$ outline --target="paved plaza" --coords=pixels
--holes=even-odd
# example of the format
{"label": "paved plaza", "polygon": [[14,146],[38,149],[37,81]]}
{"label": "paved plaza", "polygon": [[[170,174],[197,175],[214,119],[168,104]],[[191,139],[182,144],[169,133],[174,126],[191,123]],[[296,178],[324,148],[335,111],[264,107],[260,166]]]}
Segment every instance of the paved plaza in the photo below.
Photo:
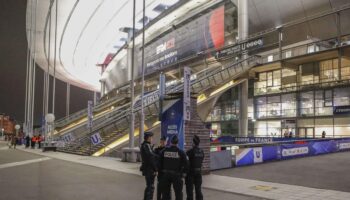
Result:
{"label": "paved plaza", "polygon": [[[116,158],[102,157],[87,157],[55,152],[43,152],[39,150],[25,149],[19,146],[17,150],[9,149],[3,143],[0,147],[0,189],[4,199],[127,199],[142,199],[144,184],[144,180],[139,171],[139,164],[125,163]],[[349,152],[291,160],[280,162],[274,162],[252,166],[215,171],[208,175],[204,176],[203,185],[205,199],[249,200],[268,199],[294,200],[299,199],[334,199],[343,200],[350,199],[349,187],[350,183],[349,175],[345,172],[350,162]]]}

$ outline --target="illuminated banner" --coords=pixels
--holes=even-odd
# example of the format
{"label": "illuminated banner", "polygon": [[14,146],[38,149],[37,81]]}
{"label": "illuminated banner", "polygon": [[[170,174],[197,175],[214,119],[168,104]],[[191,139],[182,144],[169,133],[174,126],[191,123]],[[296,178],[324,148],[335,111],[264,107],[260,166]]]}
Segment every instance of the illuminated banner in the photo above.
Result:
{"label": "illuminated banner", "polygon": [[[174,30],[152,43],[145,47],[145,60],[146,66],[145,73],[147,74],[163,69],[168,66],[175,63],[180,60],[190,56],[196,55],[198,53],[211,48],[220,49],[224,44],[224,19],[225,7],[223,6],[192,20],[188,23],[179,27],[173,26]],[[141,58],[139,57],[138,63],[141,63]]]}
{"label": "illuminated banner", "polygon": [[165,111],[164,111],[162,115],[161,128],[161,135],[167,138],[167,145],[169,145],[171,140],[174,135],[178,135],[179,141],[178,145],[180,149],[184,149],[184,142],[183,123],[184,123],[182,110],[183,112],[183,100],[179,99]]}

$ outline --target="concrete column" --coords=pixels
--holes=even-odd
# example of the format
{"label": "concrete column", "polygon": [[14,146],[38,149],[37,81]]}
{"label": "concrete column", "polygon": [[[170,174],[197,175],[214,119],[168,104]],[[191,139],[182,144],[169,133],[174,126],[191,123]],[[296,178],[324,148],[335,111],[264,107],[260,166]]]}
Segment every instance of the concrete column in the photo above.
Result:
{"label": "concrete column", "polygon": [[282,56],[283,58],[282,53],[282,47],[283,35],[282,28],[279,28],[278,30],[278,34],[279,38],[278,36],[279,44],[279,59],[282,60]]}
{"label": "concrete column", "polygon": [[239,135],[242,136],[248,136],[248,80],[246,80],[239,84],[239,96],[240,108],[239,127]]}
{"label": "concrete column", "polygon": [[69,116],[70,112],[70,85],[67,81],[66,99],[66,116]]}
{"label": "concrete column", "polygon": [[249,33],[248,30],[249,26],[248,9],[248,0],[238,0],[238,6],[237,4],[238,10],[238,36],[239,40],[243,40],[247,39]]}
{"label": "concrete column", "polygon": [[[240,136],[247,136],[248,134],[248,115],[247,117],[248,109],[248,80],[242,82],[239,86],[239,93],[240,109],[239,128],[239,132]],[[238,10],[238,37],[240,41],[247,39],[249,35],[249,26],[248,5],[248,0],[238,0],[238,6],[237,4]],[[243,59],[247,58],[247,54],[243,54]]]}
{"label": "concrete column", "polygon": [[[340,14],[341,13],[337,12],[336,17],[337,33],[337,38],[339,48],[341,45],[341,27]],[[338,49],[338,80],[341,80],[341,66],[342,50],[340,49]]]}
{"label": "concrete column", "polygon": [[94,91],[94,98],[93,96],[94,107],[97,103],[97,93],[98,92]]}

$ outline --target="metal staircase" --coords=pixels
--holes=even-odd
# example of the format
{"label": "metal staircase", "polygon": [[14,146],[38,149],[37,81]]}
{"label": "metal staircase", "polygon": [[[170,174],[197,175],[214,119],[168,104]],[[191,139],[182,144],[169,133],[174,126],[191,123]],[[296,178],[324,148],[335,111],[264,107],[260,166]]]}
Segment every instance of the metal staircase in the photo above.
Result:
{"label": "metal staircase", "polygon": [[[117,108],[111,112],[103,116],[101,120],[95,121],[94,119],[94,127],[91,133],[85,126],[85,131],[82,132],[81,137],[62,148],[59,148],[59,151],[83,155],[91,155],[103,147],[113,142],[128,133],[130,125],[130,102]],[[199,72],[191,82],[191,91],[198,94],[210,89],[219,87],[231,81],[254,66],[260,64],[261,58],[258,56],[251,56],[246,59],[241,60],[229,65],[214,68]],[[159,98],[159,90],[146,94],[145,98],[153,96],[152,101],[148,101],[145,105],[145,120],[153,120],[153,122],[157,121],[157,117],[159,112],[159,108],[158,104]],[[99,132],[103,142],[98,145],[91,146],[90,135],[95,132]],[[170,93],[182,92],[183,88],[183,84],[182,82],[176,85],[167,87],[165,92]],[[140,116],[140,110],[141,108],[137,102],[135,102],[134,107],[136,118]],[[135,120],[135,127],[139,127],[139,120]]]}

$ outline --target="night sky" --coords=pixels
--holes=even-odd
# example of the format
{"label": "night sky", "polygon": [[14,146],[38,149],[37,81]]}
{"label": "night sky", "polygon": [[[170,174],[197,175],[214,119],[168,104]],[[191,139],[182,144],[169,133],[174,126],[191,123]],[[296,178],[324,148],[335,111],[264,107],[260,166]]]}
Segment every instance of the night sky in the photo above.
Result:
{"label": "night sky", "polygon": [[[10,116],[20,123],[24,122],[25,92],[26,64],[27,47],[25,17],[26,15],[26,0],[0,0],[0,85],[0,112]],[[93,99],[93,92],[75,87],[71,85],[71,102],[70,111],[71,113],[82,109],[87,106],[87,101]],[[43,79],[43,71],[37,66],[36,75],[35,102],[35,111],[34,116],[36,125],[39,125],[41,121],[42,111]],[[56,102],[55,111],[56,119],[62,118],[65,114],[66,104],[66,83],[61,81],[56,81]],[[50,106],[49,111],[51,111],[52,100],[50,98]],[[52,78],[51,80],[50,86],[52,89]]]}

